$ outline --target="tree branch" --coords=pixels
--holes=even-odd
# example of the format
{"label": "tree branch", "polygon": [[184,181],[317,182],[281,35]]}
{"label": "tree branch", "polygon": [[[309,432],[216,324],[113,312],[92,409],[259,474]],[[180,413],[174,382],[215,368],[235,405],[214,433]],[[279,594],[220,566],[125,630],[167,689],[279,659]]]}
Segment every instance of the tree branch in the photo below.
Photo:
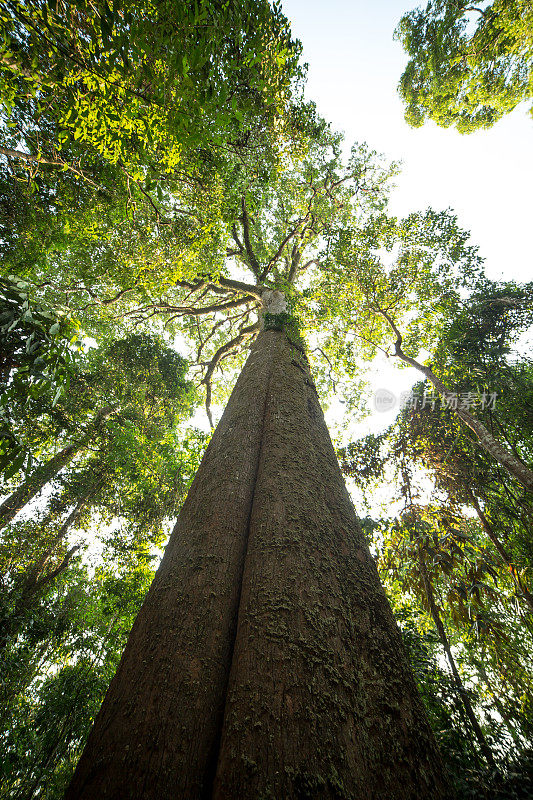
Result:
{"label": "tree branch", "polygon": [[250,238],[250,223],[244,195],[242,198],[242,218],[243,230],[244,244],[248,262],[251,269],[254,274],[259,281],[262,280],[262,272],[261,267],[253,249]]}
{"label": "tree branch", "polygon": [[206,374],[200,383],[206,384],[206,411],[211,428],[214,428],[210,405],[211,405],[211,379],[215,369],[222,359],[226,355],[249,337],[259,330],[259,320],[257,322],[249,326],[243,328],[238,335],[221,346],[215,353],[209,363]]}
{"label": "tree branch", "polygon": [[0,154],[4,155],[11,158],[16,158],[30,163],[43,164],[52,166],[65,168],[73,172],[95,188],[109,197],[113,196],[106,188],[96,183],[82,171],[76,168],[69,163],[61,159],[52,160],[43,158],[32,154],[0,146]]}
{"label": "tree branch", "polygon": [[[533,471],[526,466],[519,460],[491,434],[484,424],[465,409],[455,408],[454,410],[458,417],[474,432],[481,447],[497,461],[527,489],[533,492]],[[454,395],[429,367],[423,365],[414,359],[406,355],[402,349],[403,340],[399,330],[394,321],[387,311],[377,306],[376,310],[386,319],[396,336],[395,349],[394,355],[398,357],[403,361],[421,372],[443,397],[449,400],[454,400]]]}
{"label": "tree branch", "polygon": [[268,263],[266,267],[261,274],[259,279],[263,281],[269,271],[277,262],[281,256],[285,247],[288,243],[297,233],[300,225],[305,222],[306,218],[299,219],[290,232],[284,237],[277,250]]}

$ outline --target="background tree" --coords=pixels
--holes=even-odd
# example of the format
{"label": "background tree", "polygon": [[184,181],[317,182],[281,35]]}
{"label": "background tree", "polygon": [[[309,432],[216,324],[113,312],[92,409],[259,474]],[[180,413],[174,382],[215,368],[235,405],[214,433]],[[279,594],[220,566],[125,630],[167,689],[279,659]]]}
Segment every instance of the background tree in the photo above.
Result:
{"label": "background tree", "polygon": [[35,411],[40,402],[53,407],[68,388],[70,371],[75,360],[77,333],[76,327],[71,318],[57,309],[31,303],[24,282],[2,278],[0,282],[0,339],[2,343],[2,351],[0,373],[0,470],[7,480],[21,468],[31,469],[32,451],[23,445],[18,429],[18,422],[28,405],[33,405]]}
{"label": "background tree", "polygon": [[395,33],[410,58],[399,83],[399,93],[406,106],[405,118],[410,125],[418,127],[428,118],[445,128],[453,124],[462,134],[491,126],[520,103],[530,99],[533,94],[533,11],[528,0],[499,0],[474,6],[465,0],[432,0],[424,10],[416,9],[403,16]]}
{"label": "background tree", "polygon": [[[390,516],[390,493],[386,521],[371,528],[379,557],[380,573],[396,607],[413,608],[413,602],[428,615],[452,667],[457,702],[468,701],[476,719],[463,709],[465,732],[474,750],[489,747],[504,773],[496,780],[478,764],[468,791],[458,774],[455,780],[461,792],[505,797],[515,792],[510,772],[523,770],[525,786],[529,768],[528,744],[531,730],[531,687],[530,638],[532,634],[530,581],[532,565],[530,493],[478,447],[447,404],[439,403],[426,383],[415,386],[411,398],[389,431],[353,443],[340,451],[342,468],[369,496],[376,491],[376,481],[390,483],[396,473],[399,481],[397,515]],[[514,348],[531,324],[530,285],[496,284],[485,280],[441,329],[439,340],[433,348],[432,369],[457,385],[458,397],[478,403],[489,390],[497,394],[496,406],[477,411],[491,430],[500,432],[517,457],[529,459],[531,440],[530,363]],[[428,623],[418,622],[418,631],[422,636]],[[483,738],[473,732],[477,724]]]}
{"label": "background tree", "polygon": [[76,561],[55,582],[53,588],[25,620],[23,639],[3,653],[3,673],[0,740],[3,756],[3,766],[0,781],[2,796],[61,798],[63,794],[81,746],[112,675],[135,615],[153,574],[153,562],[148,553],[140,548],[131,552],[129,566],[120,566],[109,552],[100,565],[95,569]]}
{"label": "background tree", "polygon": [[[123,340],[109,342],[103,353],[94,349],[78,360],[68,395],[47,411],[62,422],[64,436],[104,397],[117,400],[117,414],[69,465],[57,473],[31,517],[19,518],[4,529],[0,545],[2,604],[0,612],[0,638],[2,667],[0,740],[5,757],[0,786],[4,795],[61,797],[91,723],[119,658],[127,634],[153,575],[157,549],[165,545],[169,520],[175,516],[198,464],[206,438],[194,430],[184,433],[181,425],[190,412],[193,393],[185,375],[187,364],[177,353],[152,336],[138,334]],[[39,434],[47,430],[40,417],[33,421]],[[46,450],[50,443],[45,439],[40,445]]]}
{"label": "background tree", "polygon": [[135,426],[134,436],[158,441],[166,428],[171,428],[177,415],[189,409],[192,398],[192,386],[184,380],[187,363],[174,351],[155,339],[145,335],[132,335],[127,339],[111,342],[107,347],[90,351],[71,368],[69,378],[69,391],[62,402],[43,404],[40,395],[36,415],[32,415],[33,406],[24,397],[27,390],[22,388],[22,410],[19,405],[10,411],[17,419],[19,441],[24,435],[35,456],[35,465],[0,506],[0,519],[2,526],[8,522],[80,453],[87,453],[96,435],[123,440],[127,437],[126,430]]}
{"label": "background tree", "polygon": [[[457,402],[457,394],[418,354],[422,349],[432,354],[443,326],[460,311],[462,305],[461,292],[475,292],[480,281],[480,260],[474,247],[467,245],[468,235],[457,227],[456,220],[450,213],[428,210],[424,215],[412,214],[405,221],[373,216],[361,230],[347,227],[337,232],[334,245],[335,257],[329,273],[324,272],[314,295],[320,297],[335,296],[337,313],[332,322],[337,349],[346,350],[345,341],[349,336],[351,350],[357,342],[360,353],[366,354],[375,349],[399,358],[402,362],[419,370],[430,382],[446,404],[474,433],[480,446],[528,490],[533,489],[533,471],[530,465],[517,455],[502,436],[487,427],[476,414],[470,412],[469,406]],[[354,304],[358,309],[356,330],[346,328],[346,320],[353,316]],[[334,295],[333,284],[342,273],[344,278],[340,291]],[[391,334],[394,338],[394,347],[387,346]]]}

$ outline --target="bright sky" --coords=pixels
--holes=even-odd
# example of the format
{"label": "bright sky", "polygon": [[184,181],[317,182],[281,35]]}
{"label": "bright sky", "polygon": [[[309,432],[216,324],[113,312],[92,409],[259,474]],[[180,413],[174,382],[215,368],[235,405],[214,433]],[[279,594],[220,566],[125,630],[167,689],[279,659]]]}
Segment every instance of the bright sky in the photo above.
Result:
{"label": "bright sky", "polygon": [[[338,130],[343,131],[348,142],[364,141],[391,160],[402,161],[403,167],[391,199],[390,211],[401,216],[431,206],[437,210],[452,208],[458,216],[459,224],[472,233],[472,243],[478,245],[489,277],[499,279],[533,280],[533,250],[530,245],[533,222],[531,191],[533,180],[533,121],[522,107],[489,129],[466,135],[428,123],[421,128],[412,129],[404,122],[403,109],[396,88],[407,58],[399,42],[393,40],[393,32],[403,13],[425,3],[406,0],[283,0],[282,4],[295,36],[303,42],[303,59],[309,64],[307,97],[316,101],[319,112]],[[384,356],[375,360],[371,382],[372,389],[386,388],[398,395],[421,377],[414,369],[402,370]],[[397,413],[397,406],[386,413],[375,413],[351,430],[356,436],[384,429]],[[325,417],[333,429],[341,410],[334,403]]]}
{"label": "bright sky", "polygon": [[533,222],[531,191],[533,183],[533,120],[521,107],[490,129],[462,136],[453,129],[439,128],[430,122],[418,129],[410,128],[403,119],[403,106],[395,90],[407,59],[399,42],[393,40],[393,32],[402,14],[427,2],[404,0],[282,0],[283,10],[291,23],[293,34],[302,41],[305,61],[309,64],[307,97],[316,101],[320,113],[345,135],[348,142],[366,140],[371,147],[404,164],[391,204],[391,211],[401,215],[431,206],[438,210],[450,207],[458,214],[460,225],[472,233],[472,241],[479,246],[490,278],[533,279],[533,250],[530,245]]}

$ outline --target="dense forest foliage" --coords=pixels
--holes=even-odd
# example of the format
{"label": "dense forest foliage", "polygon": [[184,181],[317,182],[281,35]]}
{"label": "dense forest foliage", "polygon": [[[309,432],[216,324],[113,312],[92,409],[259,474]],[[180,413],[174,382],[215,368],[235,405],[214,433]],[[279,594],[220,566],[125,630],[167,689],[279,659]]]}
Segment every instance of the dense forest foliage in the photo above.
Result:
{"label": "dense forest foliage", "polygon": [[522,102],[530,102],[533,92],[533,8],[529,0],[496,0],[473,5],[465,0],[431,0],[425,9],[418,8],[403,15],[395,33],[410,57],[399,84],[400,94],[406,105],[405,118],[410,125],[419,126],[428,118],[444,127],[453,126],[463,134],[491,126]]}
{"label": "dense forest foliage", "polygon": [[[282,290],[307,347],[322,399],[341,398],[348,415],[361,414],[366,371],[377,351],[420,370],[420,380],[390,429],[339,448],[342,471],[369,505],[365,528],[411,658],[413,669],[459,798],[527,798],[533,794],[533,540],[533,362],[523,354],[533,323],[533,284],[493,283],[484,276],[480,255],[453,213],[429,209],[396,219],[386,208],[392,179],[398,168],[360,142],[350,149],[302,93],[306,72],[282,9],[263,0],[74,3],[13,0],[0,3],[0,88],[2,107],[0,130],[0,469],[3,481],[0,509],[0,696],[1,796],[21,799],[62,797],[148,587],[167,537],[210,437],[190,422],[203,402],[213,426],[212,404],[222,405],[260,325],[259,307],[266,291]],[[398,33],[413,58],[401,82],[411,122],[419,125],[424,114],[465,131],[490,124],[531,93],[531,12],[528,3],[495,2],[484,10],[473,37],[464,38],[466,4],[442,2],[403,18]],[[496,51],[488,68],[483,58],[490,40]],[[373,497],[385,493],[388,502],[380,514]]]}

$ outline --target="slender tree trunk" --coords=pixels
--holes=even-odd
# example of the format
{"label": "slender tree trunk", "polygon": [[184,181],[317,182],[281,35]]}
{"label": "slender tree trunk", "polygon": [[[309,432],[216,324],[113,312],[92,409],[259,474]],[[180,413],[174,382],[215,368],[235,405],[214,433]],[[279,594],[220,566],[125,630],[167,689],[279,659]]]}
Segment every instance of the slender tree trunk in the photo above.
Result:
{"label": "slender tree trunk", "polygon": [[496,769],[492,752],[484,736],[469,699],[467,690],[464,686],[451,651],[450,644],[435,601],[432,584],[428,574],[422,547],[418,541],[417,546],[420,571],[430,611],[442,645],[447,657],[458,693],[482,753],[488,765]]}
{"label": "slender tree trunk", "polygon": [[44,572],[46,566],[56,548],[63,540],[69,531],[79,518],[88,501],[97,489],[98,484],[87,491],[85,496],[80,500],[64,521],[49,545],[33,565],[28,568],[22,587],[19,592],[12,613],[0,621],[0,651],[4,649],[11,638],[19,633],[24,621],[24,617],[31,608],[36,606],[49,584],[67,568],[75,552],[79,549],[79,545],[69,548],[59,564],[47,573]]}
{"label": "slender tree trunk", "polygon": [[123,658],[106,696],[67,794],[67,800],[234,800],[335,798],[375,800],[438,800],[449,797],[441,762],[391,611],[346,491],[304,354],[281,330],[260,333],[205,455],[146,600],[133,627]]}
{"label": "slender tree trunk", "polygon": [[504,707],[500,699],[498,689],[493,687],[492,683],[486,670],[482,659],[474,657],[473,662],[477,670],[480,677],[485,684],[498,713],[505,723],[509,732],[518,748],[520,748],[520,737],[517,733],[515,726],[516,720],[512,720],[510,715]]}
{"label": "slender tree trunk", "polygon": [[522,580],[517,569],[513,563],[511,556],[508,553],[496,534],[491,524],[481,508],[477,499],[473,493],[469,491],[469,497],[481,523],[487,535],[500,555],[505,564],[507,564],[516,588],[529,606],[530,611],[533,611],[533,595],[528,589]]}
{"label": "slender tree trunk", "polygon": [[[528,490],[533,491],[533,471],[529,468],[508,449],[500,443],[494,437],[481,421],[476,418],[465,409],[456,408],[454,410],[457,415],[475,434],[481,447],[499,463]],[[395,355],[403,361],[421,372],[433,385],[441,395],[449,400],[453,399],[454,395],[434,373],[430,368],[421,364],[414,359],[406,355],[397,343]]]}
{"label": "slender tree trunk", "polygon": [[[31,782],[29,787],[23,787],[17,796],[15,800],[33,800],[43,781],[50,772],[50,768],[54,769],[57,764],[67,751],[69,745],[76,734],[73,728],[73,716],[75,716],[78,701],[82,692],[86,691],[86,687],[82,683],[72,695],[70,709],[56,735],[49,744],[46,752],[40,762],[33,764],[30,768]],[[86,675],[96,668],[104,653],[104,648],[118,617],[118,612],[116,612],[110,622],[103,639],[100,644],[98,652],[84,670]]]}
{"label": "slender tree trunk", "polygon": [[108,416],[113,412],[114,408],[110,406],[102,409],[97,413],[90,424],[87,432],[81,437],[68,444],[47,462],[38,468],[0,505],[0,529],[6,526],[26,504],[36,496],[46,484],[53,480],[56,476],[82,448],[86,446],[96,427]]}

